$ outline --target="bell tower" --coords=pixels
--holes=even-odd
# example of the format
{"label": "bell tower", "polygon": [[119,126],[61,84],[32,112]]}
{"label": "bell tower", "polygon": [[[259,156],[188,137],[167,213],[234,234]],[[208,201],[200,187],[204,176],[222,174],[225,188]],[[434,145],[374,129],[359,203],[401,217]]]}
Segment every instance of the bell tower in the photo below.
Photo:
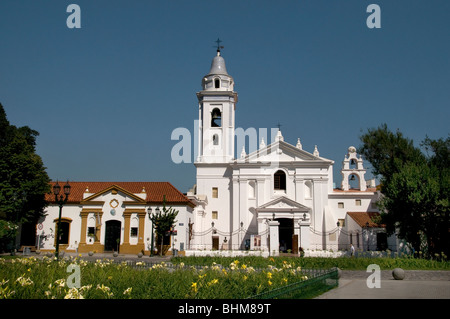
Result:
{"label": "bell tower", "polygon": [[196,162],[203,163],[228,163],[234,159],[234,140],[235,118],[235,109],[238,98],[237,93],[233,91],[234,85],[234,78],[227,73],[224,59],[221,55],[221,51],[220,40],[218,39],[217,53],[212,61],[209,73],[202,78],[202,91],[198,92],[197,96],[199,104],[198,150]]}
{"label": "bell tower", "polygon": [[356,148],[351,145],[348,149],[348,154],[346,155],[342,164],[342,168],[341,173],[343,178],[341,185],[342,190],[347,191],[352,189],[351,181],[356,181],[356,187],[353,188],[364,192],[367,188],[364,176],[367,170],[363,166],[363,160],[361,157],[357,158]]}

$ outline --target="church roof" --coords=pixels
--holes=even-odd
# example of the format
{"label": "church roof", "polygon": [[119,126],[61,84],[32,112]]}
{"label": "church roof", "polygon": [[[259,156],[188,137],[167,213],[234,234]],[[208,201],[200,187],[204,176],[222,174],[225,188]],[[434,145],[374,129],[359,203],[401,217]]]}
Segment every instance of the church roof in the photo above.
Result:
{"label": "church roof", "polygon": [[374,227],[376,228],[385,227],[385,225],[374,222],[373,219],[374,217],[378,217],[381,215],[377,212],[347,212],[348,215],[361,227],[366,227],[368,222],[368,227]]}
{"label": "church roof", "polygon": [[[166,198],[167,205],[179,204],[188,205],[193,207],[194,205],[189,199],[169,182],[74,182],[70,181],[71,191],[69,197],[68,203],[78,203],[83,201],[85,193],[92,194],[88,197],[93,197],[94,194],[100,194],[106,190],[115,188],[120,191],[124,191],[131,194],[141,194],[145,192],[146,194],[145,202],[150,203],[162,203],[164,195]],[[46,194],[46,200],[51,203],[56,202],[52,192]],[[66,182],[59,182],[61,189],[61,194],[63,191],[62,189]],[[52,181],[50,185],[52,189],[56,182]]]}

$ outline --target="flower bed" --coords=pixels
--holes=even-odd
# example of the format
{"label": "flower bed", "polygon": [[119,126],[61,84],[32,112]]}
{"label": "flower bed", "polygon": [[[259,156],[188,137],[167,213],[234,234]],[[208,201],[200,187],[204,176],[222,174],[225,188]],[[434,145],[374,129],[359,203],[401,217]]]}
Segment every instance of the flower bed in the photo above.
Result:
{"label": "flower bed", "polygon": [[[62,260],[58,262],[51,258],[44,257],[43,259],[29,258],[19,258],[6,261],[0,258],[0,298],[29,299],[70,299],[74,298],[85,299],[125,299],[129,298],[140,299],[183,299],[187,298],[214,299],[219,298],[224,299],[245,298],[252,296],[308,279],[308,275],[299,267],[294,268],[292,264],[286,261],[277,266],[271,265],[263,269],[256,269],[252,266],[236,260],[225,266],[212,262],[208,265],[198,267],[185,265],[181,263],[171,266],[165,263],[149,266],[142,262],[138,262],[132,267],[125,262],[115,263],[112,259],[98,260],[94,263],[87,262],[76,258]],[[72,273],[67,271],[69,265],[78,265],[80,272],[80,286],[69,288],[68,282]]]}

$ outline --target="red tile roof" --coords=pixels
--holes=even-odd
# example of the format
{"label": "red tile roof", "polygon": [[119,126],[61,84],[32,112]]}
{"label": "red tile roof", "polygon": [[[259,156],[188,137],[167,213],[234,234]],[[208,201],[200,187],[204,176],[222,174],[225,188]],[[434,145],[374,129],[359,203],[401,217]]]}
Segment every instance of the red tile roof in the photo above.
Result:
{"label": "red tile roof", "polygon": [[379,224],[375,223],[372,219],[374,217],[379,217],[381,213],[375,212],[347,212],[348,215],[361,227],[366,227],[366,223],[368,223],[368,227],[384,228],[386,226],[383,224]]}
{"label": "red tile roof", "polygon": [[[183,204],[193,207],[195,206],[190,200],[170,183],[168,182],[74,182],[70,181],[71,190],[68,201],[70,203],[78,203],[83,201],[83,196],[87,188],[89,193],[92,194],[102,193],[101,192],[113,186],[115,186],[133,194],[142,193],[144,187],[147,195],[145,199],[147,203],[162,203],[164,194],[166,197],[166,201],[168,205]],[[55,203],[55,198],[52,192],[47,194],[46,195],[46,200],[51,203]],[[63,194],[63,187],[67,182],[59,182],[61,189],[60,194]],[[52,189],[56,182],[52,181],[50,184]]]}

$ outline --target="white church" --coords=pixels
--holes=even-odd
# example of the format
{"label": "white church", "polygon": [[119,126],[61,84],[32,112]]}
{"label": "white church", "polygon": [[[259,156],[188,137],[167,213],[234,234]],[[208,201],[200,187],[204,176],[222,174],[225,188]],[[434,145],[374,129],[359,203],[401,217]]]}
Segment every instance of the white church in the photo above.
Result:
{"label": "white church", "polygon": [[[165,197],[167,205],[179,211],[173,232],[163,240],[168,253],[177,252],[183,255],[217,252],[225,253],[245,251],[265,255],[319,251],[348,251],[352,245],[357,251],[397,250],[398,242],[395,236],[387,237],[384,226],[377,223],[378,211],[376,203],[380,195],[374,180],[366,181],[363,160],[352,146],[343,151],[341,188],[333,188],[333,161],[320,156],[317,146],[311,153],[303,149],[300,139],[293,145],[286,143],[279,128],[272,143],[266,144],[264,138],[256,142],[255,150],[246,155],[245,148],[235,157],[235,137],[243,142],[248,131],[235,128],[235,115],[238,98],[233,77],[227,71],[219,48],[209,71],[202,79],[202,89],[198,94],[198,132],[195,186],[185,195],[168,182],[72,182],[69,198],[62,211],[60,245],[61,251],[85,253],[116,251],[127,254],[149,254],[157,241],[149,216],[161,209]],[[54,251],[56,246],[55,232],[58,226],[59,206],[53,194],[47,194],[48,205],[45,216],[36,223],[34,236],[32,230],[17,244],[41,251]]]}
{"label": "white church", "polygon": [[272,143],[267,145],[262,138],[258,149],[247,155],[244,148],[239,156],[235,156],[235,137],[238,133],[235,127],[235,119],[238,95],[234,88],[234,79],[228,72],[219,47],[208,74],[202,78],[202,90],[197,93],[199,110],[198,143],[196,163],[196,184],[187,195],[196,205],[193,214],[193,229],[187,246],[189,250],[241,250],[260,251],[275,255],[284,252],[296,253],[309,250],[349,250],[351,244],[358,250],[397,250],[395,237],[387,238],[383,225],[378,225],[375,218],[379,215],[376,203],[380,195],[375,186],[375,180],[366,181],[363,160],[356,152],[355,146],[349,147],[342,163],[342,183],[340,188],[333,189],[333,161],[320,156],[316,145],[313,154],[303,149],[299,138],[295,146],[285,142],[280,129]]}

